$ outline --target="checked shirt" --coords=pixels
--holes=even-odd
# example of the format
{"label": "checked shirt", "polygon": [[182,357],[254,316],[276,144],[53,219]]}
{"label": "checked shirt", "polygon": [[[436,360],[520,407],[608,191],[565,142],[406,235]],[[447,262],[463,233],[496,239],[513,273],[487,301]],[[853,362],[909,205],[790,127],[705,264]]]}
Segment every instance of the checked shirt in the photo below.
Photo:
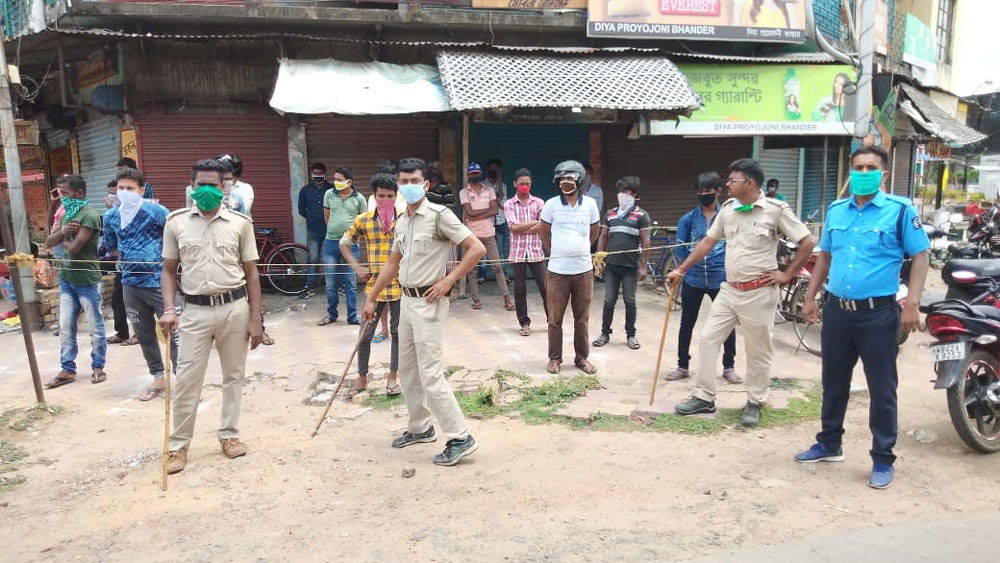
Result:
{"label": "checked shirt", "polygon": [[[363,239],[366,244],[368,268],[372,274],[366,285],[366,291],[370,297],[371,290],[382,268],[388,261],[392,249],[396,222],[393,221],[392,230],[387,234],[383,234],[382,229],[375,210],[357,216],[351,227],[347,230],[341,239],[341,244],[353,245]],[[401,290],[397,276],[391,283],[376,299],[380,302],[399,301],[401,294]]]}

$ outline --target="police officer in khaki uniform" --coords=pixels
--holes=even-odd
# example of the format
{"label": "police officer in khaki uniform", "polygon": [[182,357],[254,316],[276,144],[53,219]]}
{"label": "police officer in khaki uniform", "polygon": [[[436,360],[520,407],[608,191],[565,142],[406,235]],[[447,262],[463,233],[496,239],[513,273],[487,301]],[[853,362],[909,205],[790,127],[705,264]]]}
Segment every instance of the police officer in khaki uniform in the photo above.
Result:
{"label": "police officer in khaki uniform", "polygon": [[[397,219],[394,242],[388,262],[382,269],[368,295],[379,295],[397,276],[402,290],[399,326],[399,375],[409,414],[408,429],[391,443],[394,449],[437,440],[431,417],[436,418],[448,441],[443,452],[432,460],[439,465],[454,465],[479,447],[470,434],[463,414],[444,374],[442,359],[442,337],[450,303],[447,297],[455,283],[474,268],[486,251],[484,245],[448,208],[427,201],[425,194],[429,187],[426,165],[421,159],[409,158],[398,162],[398,190],[407,203],[407,212]],[[446,273],[447,260],[453,244],[461,245],[464,257],[453,271]],[[375,299],[368,299],[362,313],[366,322],[375,322]]]}
{"label": "police officer in khaki uniform", "polygon": [[[222,206],[224,165],[214,160],[205,159],[194,164],[192,176],[194,206],[173,212],[168,216],[164,230],[162,288],[164,306],[161,324],[168,333],[179,330],[179,343],[176,384],[173,399],[173,428],[170,438],[168,472],[177,473],[185,468],[211,347],[214,343],[219,356],[223,375],[223,398],[219,438],[223,452],[230,459],[247,454],[247,446],[239,440],[238,425],[248,340],[253,350],[262,341],[262,318],[261,293],[257,268],[258,255],[252,221],[249,217]],[[179,320],[174,305],[178,265],[182,267],[181,286],[185,307]]]}
{"label": "police officer in khaki uniform", "polygon": [[[727,183],[733,198],[726,202],[704,238],[693,250],[681,266],[669,274],[668,281],[672,286],[681,281],[687,270],[705,257],[719,240],[726,239],[726,280],[712,305],[709,318],[701,334],[699,365],[692,397],[675,408],[680,415],[715,412],[717,360],[720,347],[738,323],[742,328],[747,359],[747,375],[746,386],[748,398],[741,420],[743,426],[754,427],[759,423],[761,409],[768,397],[772,356],[772,333],[775,310],[779,296],[779,286],[790,282],[808,258],[816,243],[809,231],[785,202],[765,197],[760,188],[764,180],[764,174],[758,162],[752,159],[740,159],[730,165]],[[798,249],[790,266],[783,272],[777,269],[778,232],[799,243]]]}

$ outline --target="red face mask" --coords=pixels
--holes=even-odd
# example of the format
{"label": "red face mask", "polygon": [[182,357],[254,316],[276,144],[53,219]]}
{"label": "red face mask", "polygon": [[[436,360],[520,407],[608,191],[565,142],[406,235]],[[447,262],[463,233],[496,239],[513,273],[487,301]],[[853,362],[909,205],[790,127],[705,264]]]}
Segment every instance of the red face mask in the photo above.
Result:
{"label": "red face mask", "polygon": [[517,185],[516,188],[519,194],[524,195],[526,195],[530,193],[531,187],[530,185]]}

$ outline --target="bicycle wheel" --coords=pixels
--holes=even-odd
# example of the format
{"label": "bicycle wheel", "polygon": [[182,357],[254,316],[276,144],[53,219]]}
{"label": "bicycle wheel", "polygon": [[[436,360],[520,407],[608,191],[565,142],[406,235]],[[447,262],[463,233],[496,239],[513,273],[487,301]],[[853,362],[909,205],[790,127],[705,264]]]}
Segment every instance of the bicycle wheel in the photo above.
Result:
{"label": "bicycle wheel", "polygon": [[284,295],[298,295],[304,291],[308,272],[308,252],[306,247],[293,243],[287,243],[278,246],[273,252],[269,254],[261,274],[273,290]]}
{"label": "bicycle wheel", "polygon": [[802,317],[802,311],[805,301],[805,294],[807,290],[808,284],[799,282],[792,296],[792,320],[795,333],[802,347],[809,352],[816,356],[821,356],[822,305],[825,298],[825,291],[818,292],[815,299],[820,315],[820,321],[815,323],[805,322]]}

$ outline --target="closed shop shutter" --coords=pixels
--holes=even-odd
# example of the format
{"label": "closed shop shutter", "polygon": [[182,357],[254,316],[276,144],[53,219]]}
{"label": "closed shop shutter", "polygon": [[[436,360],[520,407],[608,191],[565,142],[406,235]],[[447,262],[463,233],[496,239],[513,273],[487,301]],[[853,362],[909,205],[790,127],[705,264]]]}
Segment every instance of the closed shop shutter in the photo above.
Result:
{"label": "closed shop shutter", "polygon": [[105,199],[107,195],[107,184],[117,176],[117,162],[120,157],[120,123],[116,116],[108,116],[99,118],[84,124],[77,130],[77,137],[80,171],[87,184],[87,198],[90,204],[102,212],[105,210]]}
{"label": "closed shop shutter", "polygon": [[682,215],[698,205],[693,190],[694,179],[702,172],[715,171],[725,179],[728,166],[735,159],[751,156],[751,137],[713,138],[686,138],[678,136],[645,136],[635,140],[628,139],[626,127],[609,127],[605,132],[605,196],[612,208],[615,204],[615,182],[624,175],[638,175],[642,182],[639,205],[648,211],[652,219],[663,226],[675,226]]}
{"label": "closed shop shutter", "polygon": [[892,156],[892,167],[891,190],[893,194],[905,197],[912,197],[911,189],[913,182],[914,156],[914,142],[900,140],[895,143]]}
{"label": "closed shop shutter", "polygon": [[781,148],[759,150],[758,159],[765,174],[765,188],[767,179],[775,178],[779,179],[779,192],[794,211],[796,207],[797,191],[799,179],[800,148]]}
{"label": "closed shop shutter", "polygon": [[838,161],[840,140],[832,138],[829,144],[827,155],[826,180],[826,196],[822,198],[823,162],[823,147],[805,148],[805,154],[803,200],[802,205],[801,218],[804,222],[815,213],[810,222],[815,223],[821,223],[823,216],[822,211],[818,212],[822,204],[828,207],[836,198]]}
{"label": "closed shop shutter", "polygon": [[[565,160],[576,160],[584,164],[590,161],[590,124],[546,124],[471,123],[470,128],[470,159],[479,163],[485,168],[487,161],[492,158],[498,158],[503,162],[502,170],[504,181],[508,187],[508,198],[514,195],[513,181],[516,170],[526,167],[533,175],[532,194],[545,200],[559,194],[551,179],[556,165]],[[605,206],[609,205],[614,196],[606,181],[601,184],[605,191]]]}
{"label": "closed shop shutter", "polygon": [[377,165],[384,161],[415,157],[431,162],[438,159],[438,126],[435,120],[423,117],[346,117],[328,114],[309,117],[306,122],[307,153],[310,165],[315,162],[323,162],[328,168],[328,174],[332,177],[332,167],[343,165],[348,166],[353,172],[355,185],[366,197],[371,194],[370,179]]}
{"label": "closed shop shutter", "polygon": [[48,149],[55,149],[69,146],[72,138],[72,132],[67,129],[53,129],[45,132],[45,141]]}
{"label": "closed shop shutter", "polygon": [[287,138],[287,125],[283,119],[274,115],[146,115],[137,117],[136,125],[141,167],[149,182],[153,184],[157,199],[171,211],[185,206],[185,188],[189,184],[192,163],[205,158],[213,158],[224,153],[235,153],[241,157],[243,164],[242,180],[254,187],[254,200],[251,211],[255,226],[276,228],[283,241],[293,241],[291,190],[289,183],[289,160]]}

